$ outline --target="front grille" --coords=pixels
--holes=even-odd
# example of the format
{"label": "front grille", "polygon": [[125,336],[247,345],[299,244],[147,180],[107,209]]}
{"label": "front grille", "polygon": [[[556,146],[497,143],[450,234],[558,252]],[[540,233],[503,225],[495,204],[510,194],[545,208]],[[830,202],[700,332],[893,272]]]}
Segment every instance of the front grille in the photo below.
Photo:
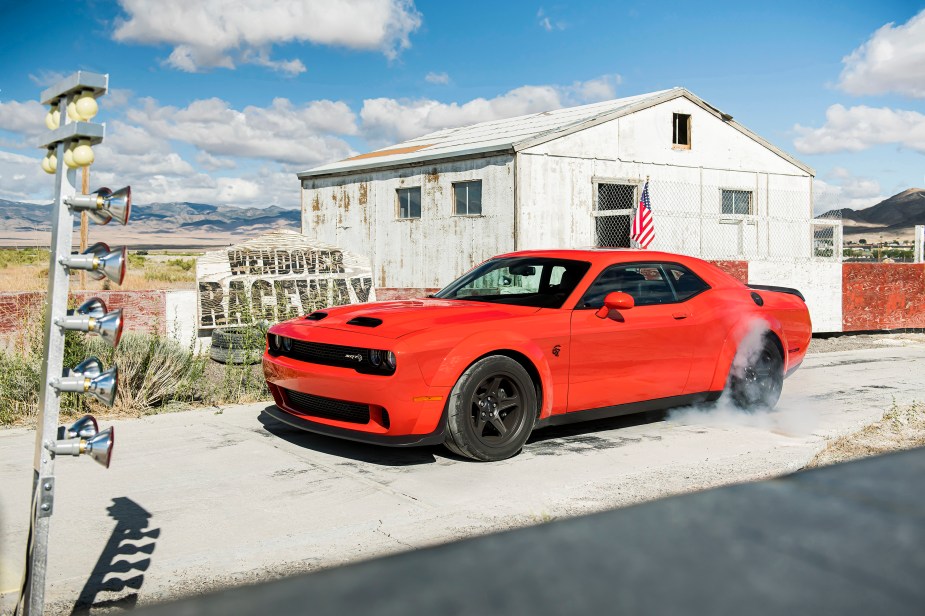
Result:
{"label": "front grille", "polygon": [[[361,373],[388,376],[394,373],[394,369],[381,359],[382,351],[372,351],[368,348],[337,345],[305,341],[296,339],[291,339],[291,347],[288,351],[283,348],[275,348],[271,341],[267,350],[271,356],[281,356],[305,362],[353,369]],[[375,353],[375,365],[371,360],[371,353]]]}
{"label": "front grille", "polygon": [[284,389],[285,396],[290,406],[294,409],[305,415],[354,423],[365,424],[370,421],[369,406],[361,404],[332,399]]}
{"label": "front grille", "polygon": [[358,369],[365,366],[369,367],[369,350],[365,348],[318,343],[293,339],[291,351],[282,351],[278,354],[298,360],[318,364]]}

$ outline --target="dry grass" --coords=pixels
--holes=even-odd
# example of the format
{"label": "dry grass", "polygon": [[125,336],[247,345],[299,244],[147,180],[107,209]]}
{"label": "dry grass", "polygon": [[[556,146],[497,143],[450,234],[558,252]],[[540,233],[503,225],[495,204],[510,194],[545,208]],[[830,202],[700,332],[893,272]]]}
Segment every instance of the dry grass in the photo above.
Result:
{"label": "dry grass", "polygon": [[[114,285],[107,280],[97,281],[87,276],[86,284],[81,288],[78,272],[71,274],[70,290],[142,290],[193,289],[195,284],[195,263],[197,255],[188,253],[174,254],[169,253],[149,254],[130,253],[126,278],[121,285]],[[49,257],[47,249],[0,249],[0,291],[47,291]]]}
{"label": "dry grass", "polygon": [[818,467],[925,445],[925,404],[914,402],[909,406],[899,407],[894,403],[891,409],[878,421],[858,431],[831,441],[809,462],[808,467]]}

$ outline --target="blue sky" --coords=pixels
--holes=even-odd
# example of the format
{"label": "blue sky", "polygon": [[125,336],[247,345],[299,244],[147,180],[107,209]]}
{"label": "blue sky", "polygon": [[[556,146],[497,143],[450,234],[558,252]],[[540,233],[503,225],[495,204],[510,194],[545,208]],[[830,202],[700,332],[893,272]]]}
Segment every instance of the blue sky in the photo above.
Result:
{"label": "blue sky", "polygon": [[839,205],[862,207],[907,188],[925,185],[925,3],[889,1],[844,3],[640,2],[456,2],[396,0],[240,0],[233,3],[216,0],[101,0],[31,3],[0,0],[0,198],[48,202],[53,182],[39,168],[40,152],[32,147],[44,130],[39,92],[57,78],[79,69],[109,73],[112,93],[99,101],[108,133],[91,170],[94,185],[131,183],[138,201],[186,200],[222,204],[299,206],[297,171],[445,127],[680,86],[687,88],[816,169],[820,186],[838,195]]}

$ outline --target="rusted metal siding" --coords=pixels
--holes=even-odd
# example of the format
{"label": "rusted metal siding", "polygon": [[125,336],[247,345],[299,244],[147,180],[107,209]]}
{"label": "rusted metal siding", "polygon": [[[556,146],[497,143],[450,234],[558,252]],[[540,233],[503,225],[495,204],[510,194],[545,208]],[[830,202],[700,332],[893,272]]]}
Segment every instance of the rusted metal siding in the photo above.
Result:
{"label": "rusted metal siding", "polygon": [[[303,181],[303,231],[311,237],[369,257],[376,287],[397,288],[440,288],[479,262],[496,254],[514,249],[514,183],[513,154],[375,172],[332,178],[308,179]],[[482,180],[482,216],[456,216],[452,183],[471,180]],[[421,187],[421,219],[398,219],[397,188]]]}

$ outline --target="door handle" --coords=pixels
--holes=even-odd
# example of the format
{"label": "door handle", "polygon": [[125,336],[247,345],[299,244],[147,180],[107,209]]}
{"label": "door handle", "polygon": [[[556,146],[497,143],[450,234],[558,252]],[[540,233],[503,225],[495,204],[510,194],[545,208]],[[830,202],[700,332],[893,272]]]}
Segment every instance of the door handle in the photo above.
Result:
{"label": "door handle", "polygon": [[672,314],[672,316],[675,320],[681,320],[686,318],[690,316],[690,314],[686,312],[676,312]]}

